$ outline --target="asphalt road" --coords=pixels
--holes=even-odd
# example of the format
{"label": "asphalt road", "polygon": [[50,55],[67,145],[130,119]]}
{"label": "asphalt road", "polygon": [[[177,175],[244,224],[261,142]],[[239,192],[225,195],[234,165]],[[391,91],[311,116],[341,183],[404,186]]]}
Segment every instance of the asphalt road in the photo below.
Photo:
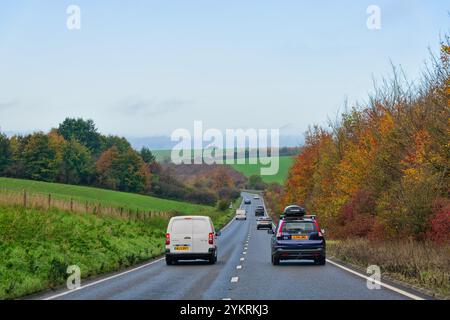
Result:
{"label": "asphalt road", "polygon": [[110,275],[88,282],[83,282],[80,289],[70,291],[64,290],[44,294],[37,297],[39,299],[167,299],[173,300],[188,299],[230,299],[234,300],[281,299],[382,299],[394,300],[411,298],[395,291],[385,288],[369,290],[365,279],[328,262],[325,266],[319,266],[307,261],[287,261],[278,266],[272,266],[270,256],[270,234],[265,230],[256,231],[256,221],[254,215],[255,207],[263,203],[262,199],[254,200],[253,195],[244,193],[242,196],[252,198],[252,205],[240,205],[248,210],[248,217],[246,221],[233,221],[224,228],[218,240],[218,262],[214,265],[198,262],[181,262],[177,265],[167,266],[162,258],[128,271]]}

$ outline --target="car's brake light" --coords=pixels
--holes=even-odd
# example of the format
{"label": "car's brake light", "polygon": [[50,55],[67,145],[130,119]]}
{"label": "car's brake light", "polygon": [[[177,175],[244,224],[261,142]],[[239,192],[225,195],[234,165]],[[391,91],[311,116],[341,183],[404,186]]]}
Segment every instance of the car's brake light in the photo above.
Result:
{"label": "car's brake light", "polygon": [[212,245],[214,242],[214,233],[209,233],[208,242],[208,243]]}
{"label": "car's brake light", "polygon": [[280,225],[277,232],[276,237],[278,238],[282,237],[282,229],[285,222],[284,219],[280,224]]}
{"label": "car's brake light", "polygon": [[165,244],[168,245],[170,245],[170,234],[168,233],[166,233],[166,240]]}

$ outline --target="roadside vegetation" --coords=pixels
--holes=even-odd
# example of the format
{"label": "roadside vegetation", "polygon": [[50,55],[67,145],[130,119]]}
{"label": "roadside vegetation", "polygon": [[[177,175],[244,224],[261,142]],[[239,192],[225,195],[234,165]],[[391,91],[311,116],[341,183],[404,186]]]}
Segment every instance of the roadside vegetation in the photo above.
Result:
{"label": "roadside vegetation", "polygon": [[[167,217],[155,217],[143,219],[113,217],[108,215],[80,214],[61,210],[54,208],[46,209],[26,208],[22,206],[13,206],[0,204],[0,299],[12,299],[44,290],[50,288],[55,288],[64,285],[68,276],[66,272],[69,265],[76,265],[80,267],[82,279],[121,269],[160,255],[164,252],[164,242],[167,223]],[[211,217],[217,230],[224,226],[234,215],[233,209],[225,208],[221,210],[213,208],[200,212]]]}
{"label": "roadside vegetation", "polygon": [[420,243],[412,241],[386,242],[375,242],[362,239],[356,239],[351,241],[329,241],[327,244],[328,255],[335,257],[342,261],[366,268],[368,265],[377,265],[381,267],[382,275],[411,284],[411,285],[426,289],[450,300],[450,245],[438,246],[433,242]]}
{"label": "roadside vegetation", "polygon": [[364,268],[369,264],[378,264],[383,271],[399,279],[421,285],[448,296],[449,292],[450,256],[450,201],[449,197],[450,175],[450,46],[448,37],[442,42],[439,56],[432,55],[424,70],[422,78],[415,82],[408,81],[400,69],[395,68],[392,76],[377,86],[367,102],[346,109],[339,119],[329,123],[329,128],[313,126],[306,133],[305,143],[290,169],[283,189],[271,185],[265,192],[266,204],[272,213],[279,214],[286,205],[294,203],[304,206],[310,214],[316,214],[321,226],[326,229],[327,237],[339,241],[331,243],[329,253],[342,260],[354,263]]}

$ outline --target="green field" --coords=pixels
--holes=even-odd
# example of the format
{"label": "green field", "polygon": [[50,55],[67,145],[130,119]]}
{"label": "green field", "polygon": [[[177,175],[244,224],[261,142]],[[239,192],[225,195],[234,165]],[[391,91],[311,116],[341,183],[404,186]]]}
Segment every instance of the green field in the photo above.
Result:
{"label": "green field", "polygon": [[[295,157],[289,156],[280,156],[280,165],[278,174],[271,176],[262,176],[263,180],[268,183],[276,182],[280,184],[283,184],[287,176],[289,169],[293,163]],[[260,164],[253,165],[247,164],[235,164],[231,165],[234,169],[242,173],[247,177],[260,174]],[[157,161],[162,161],[166,158],[170,158],[171,150],[156,150],[152,152],[154,153]]]}
{"label": "green field", "polygon": [[51,193],[54,198],[58,198],[64,200],[70,200],[71,198],[75,201],[84,202],[86,201],[99,203],[103,206],[120,207],[136,210],[145,211],[159,211],[163,212],[172,211],[176,211],[188,214],[197,214],[214,210],[214,207],[192,204],[184,202],[169,200],[148,196],[89,187],[78,186],[44,182],[18,179],[4,178],[0,177],[0,190],[3,189],[15,191],[27,190],[29,192],[46,194]]}
{"label": "green field", "polygon": [[[280,159],[279,166],[279,170],[276,175],[268,176],[261,176],[264,182],[269,183],[276,182],[280,184],[283,184],[287,176],[289,169],[293,163],[294,158],[290,156],[283,156],[278,159]],[[235,164],[231,166],[236,170],[242,173],[248,177],[252,175],[260,175],[261,164]]]}

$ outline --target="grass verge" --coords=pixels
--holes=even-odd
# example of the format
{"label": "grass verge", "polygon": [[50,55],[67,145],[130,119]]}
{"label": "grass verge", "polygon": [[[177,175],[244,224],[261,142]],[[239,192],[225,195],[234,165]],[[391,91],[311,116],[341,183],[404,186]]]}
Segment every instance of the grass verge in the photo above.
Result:
{"label": "grass verge", "polygon": [[400,281],[429,290],[442,297],[450,298],[450,245],[438,246],[432,243],[402,242],[385,242],[379,243],[373,242],[363,239],[351,239],[353,240],[331,241],[327,241],[327,255],[336,257],[342,261],[366,268],[370,265],[377,265],[381,268],[382,274],[396,280]]}
{"label": "grass verge", "polygon": [[[101,217],[91,214],[76,214],[51,208],[50,210],[26,208],[19,206],[0,206],[0,299],[11,299],[31,294],[50,288],[58,287],[64,284],[68,276],[66,272],[68,265],[76,265],[80,267],[82,278],[89,278],[104,273],[115,271],[158,256],[164,252],[164,243],[167,220],[157,217],[141,221],[126,220],[113,217]],[[228,209],[223,212],[212,210],[206,214],[212,218],[217,230],[223,227],[234,215],[233,209]]]}

